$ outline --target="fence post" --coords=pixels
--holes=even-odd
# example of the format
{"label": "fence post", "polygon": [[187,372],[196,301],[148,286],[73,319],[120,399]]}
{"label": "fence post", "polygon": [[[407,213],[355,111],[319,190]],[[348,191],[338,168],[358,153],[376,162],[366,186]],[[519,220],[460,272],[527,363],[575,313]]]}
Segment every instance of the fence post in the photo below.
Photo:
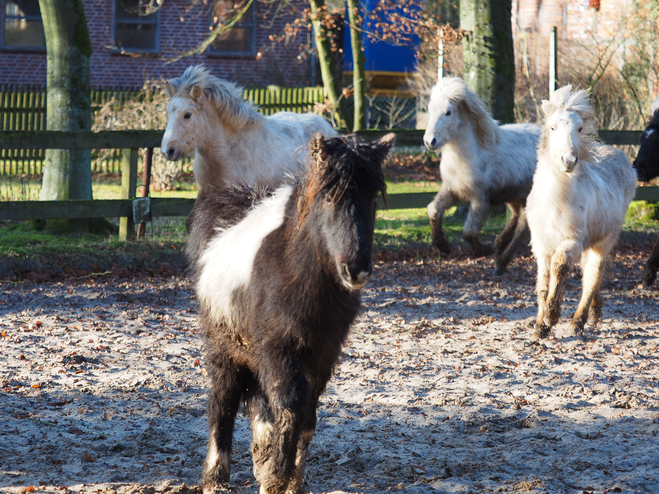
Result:
{"label": "fence post", "polygon": [[[122,168],[121,199],[135,199],[136,195],[137,175],[138,149],[124,149],[122,157]],[[119,239],[123,241],[133,240],[135,236],[135,227],[132,214],[128,217],[120,217]]]}
{"label": "fence post", "polygon": [[[149,197],[150,182],[151,178],[151,173],[153,152],[153,148],[147,148],[145,154],[142,184],[143,189],[141,195],[142,199],[143,198]],[[141,222],[138,227],[137,234],[137,239],[144,237],[146,226],[146,222]]]}
{"label": "fence post", "polygon": [[556,89],[557,65],[557,27],[552,25],[549,41],[549,97],[553,94]]}

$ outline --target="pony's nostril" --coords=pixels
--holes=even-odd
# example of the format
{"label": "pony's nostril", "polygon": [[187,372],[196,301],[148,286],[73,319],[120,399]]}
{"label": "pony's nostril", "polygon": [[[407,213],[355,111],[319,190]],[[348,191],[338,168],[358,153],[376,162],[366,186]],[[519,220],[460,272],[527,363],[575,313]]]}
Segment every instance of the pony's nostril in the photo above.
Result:
{"label": "pony's nostril", "polygon": [[436,147],[437,143],[437,140],[434,136],[433,139],[431,141],[431,145],[432,147]]}

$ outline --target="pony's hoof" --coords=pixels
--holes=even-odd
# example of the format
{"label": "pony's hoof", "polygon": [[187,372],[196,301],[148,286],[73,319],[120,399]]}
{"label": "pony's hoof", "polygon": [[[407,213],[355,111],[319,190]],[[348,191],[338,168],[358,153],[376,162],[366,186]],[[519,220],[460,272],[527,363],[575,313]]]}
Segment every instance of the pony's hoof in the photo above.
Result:
{"label": "pony's hoof", "polygon": [[548,338],[551,332],[551,327],[546,325],[543,323],[540,324],[536,323],[535,328],[534,337],[538,339],[544,339]]}
{"label": "pony's hoof", "polygon": [[486,244],[474,249],[473,248],[474,256],[478,258],[481,257],[485,257],[490,255],[494,253],[494,248],[491,244]]}
{"label": "pony's hoof", "polygon": [[232,490],[231,486],[227,483],[223,482],[222,483],[208,482],[204,481],[202,484],[202,494],[222,494],[231,492]]}
{"label": "pony's hoof", "polygon": [[507,270],[505,266],[498,266],[495,268],[494,275],[498,277],[501,276],[503,276],[507,271]]}
{"label": "pony's hoof", "polygon": [[582,337],[584,332],[584,325],[578,322],[572,321],[569,326],[568,331],[568,336],[573,336]]}
{"label": "pony's hoof", "polygon": [[443,239],[442,240],[433,242],[434,246],[438,248],[439,252],[443,255],[446,256],[450,255],[452,251],[452,247],[450,243],[447,240]]}
{"label": "pony's hoof", "polygon": [[644,288],[648,288],[652,286],[654,283],[656,279],[656,273],[651,270],[645,270],[642,282]]}

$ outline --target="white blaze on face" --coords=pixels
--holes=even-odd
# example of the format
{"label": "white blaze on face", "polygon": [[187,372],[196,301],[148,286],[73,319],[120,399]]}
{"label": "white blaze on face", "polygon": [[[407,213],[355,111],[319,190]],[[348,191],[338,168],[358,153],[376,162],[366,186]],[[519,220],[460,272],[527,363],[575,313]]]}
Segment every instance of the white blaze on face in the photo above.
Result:
{"label": "white blaze on face", "polygon": [[197,295],[201,304],[211,308],[211,317],[216,321],[229,319],[231,312],[231,296],[236,289],[247,286],[250,279],[255,257],[265,237],[283,224],[285,208],[293,190],[291,186],[283,186],[278,189],[273,196],[264,200],[256,207],[238,224],[221,232],[210,241],[200,260],[201,274],[197,286]]}

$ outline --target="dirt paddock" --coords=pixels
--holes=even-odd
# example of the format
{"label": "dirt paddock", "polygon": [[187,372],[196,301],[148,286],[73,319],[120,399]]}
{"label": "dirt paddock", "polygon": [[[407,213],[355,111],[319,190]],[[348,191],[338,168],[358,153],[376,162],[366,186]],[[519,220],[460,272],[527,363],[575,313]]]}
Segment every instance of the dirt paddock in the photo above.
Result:
{"label": "dirt paddock", "polygon": [[[585,339],[566,337],[565,330],[579,296],[579,273],[575,270],[568,281],[563,318],[550,340],[534,342],[529,324],[535,314],[534,265],[528,249],[514,261],[507,276],[495,279],[492,259],[472,259],[460,250],[448,260],[410,258],[380,259],[364,295],[364,311],[318,409],[318,428],[310,449],[306,488],[313,492],[377,493],[390,491],[410,493],[566,493],[659,492],[659,292],[639,288],[642,257],[631,248],[622,248],[613,256],[604,286],[604,321],[598,329],[588,325]],[[0,345],[3,361],[0,378],[0,492],[60,492],[111,493],[197,492],[205,453],[207,381],[192,289],[184,278],[115,277],[110,275],[49,283],[0,284]],[[251,470],[249,421],[240,414],[235,435],[231,491],[243,493],[258,492]]]}

